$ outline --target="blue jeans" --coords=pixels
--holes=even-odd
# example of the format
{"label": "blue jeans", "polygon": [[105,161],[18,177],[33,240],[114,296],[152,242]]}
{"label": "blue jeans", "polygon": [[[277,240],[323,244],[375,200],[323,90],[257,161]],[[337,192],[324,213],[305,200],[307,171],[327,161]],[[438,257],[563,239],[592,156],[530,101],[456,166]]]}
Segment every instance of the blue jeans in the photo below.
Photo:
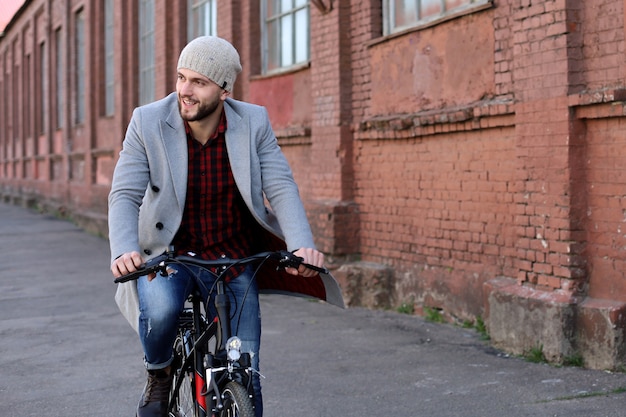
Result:
{"label": "blue jeans", "polygon": [[[187,269],[176,265],[170,265],[176,271],[165,277],[158,275],[151,282],[144,276],[137,281],[140,308],[139,325],[139,335],[144,351],[146,368],[149,370],[166,368],[173,360],[173,343],[176,336],[179,315],[183,308],[186,300],[194,288],[196,282]],[[261,318],[257,282],[252,279],[253,271],[250,267],[225,285],[225,291],[229,296],[231,307],[231,326],[233,334],[239,336],[242,341],[242,352],[250,352],[252,359],[252,368],[259,370],[259,354],[261,330]],[[191,271],[199,276],[205,286],[201,289],[204,299],[208,297],[208,289],[211,289],[215,281],[215,275],[192,266]],[[261,389],[259,375],[255,373],[253,377],[253,384],[255,395],[256,416],[261,417],[263,412]],[[209,300],[209,307],[214,308],[213,300]]]}

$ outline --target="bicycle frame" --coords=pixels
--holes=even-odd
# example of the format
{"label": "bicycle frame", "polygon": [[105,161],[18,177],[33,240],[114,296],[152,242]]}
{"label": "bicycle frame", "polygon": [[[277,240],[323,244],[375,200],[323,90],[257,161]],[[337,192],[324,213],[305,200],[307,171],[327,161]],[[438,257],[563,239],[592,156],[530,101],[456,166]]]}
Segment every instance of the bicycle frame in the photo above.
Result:
{"label": "bicycle frame", "polygon": [[[224,289],[225,272],[233,266],[257,263],[262,264],[268,260],[273,260],[278,264],[277,268],[297,268],[301,265],[318,272],[328,274],[328,269],[304,263],[302,259],[287,251],[265,252],[237,260],[222,258],[214,260],[204,260],[184,255],[176,255],[172,247],[167,252],[148,261],[144,266],[133,272],[115,279],[116,283],[126,282],[150,274],[157,273],[168,276],[168,265],[175,264],[196,266],[202,268],[217,268],[215,285],[214,302],[216,316],[208,323],[202,311],[204,301],[199,289],[201,285],[199,280],[189,299],[192,305],[191,309],[185,308],[181,314],[177,338],[174,347],[176,356],[179,352],[175,349],[181,348],[182,363],[175,363],[172,371],[176,382],[171,392],[168,410],[170,417],[188,416],[186,411],[180,411],[178,402],[183,382],[188,383],[187,371],[192,375],[193,387],[188,387],[193,398],[194,415],[200,417],[221,416],[223,411],[230,415],[238,415],[243,417],[254,416],[252,377],[252,373],[258,371],[251,368],[251,358],[249,353],[242,353],[239,349],[242,341],[235,337],[231,338],[231,332],[229,312],[230,308],[229,298]],[[194,279],[198,280],[198,276],[190,271]],[[230,344],[234,338],[234,347]]]}
{"label": "bicycle frame", "polygon": [[[184,359],[173,372],[178,372],[184,376],[188,368],[194,373],[193,379],[194,383],[192,387],[193,391],[194,409],[194,415],[201,417],[206,416],[207,406],[205,397],[201,395],[204,384],[204,373],[201,366],[201,359],[202,355],[200,351],[204,344],[209,334],[201,309],[202,301],[199,294],[194,293],[189,298],[193,306],[182,311],[179,320],[179,336],[182,340],[183,346],[185,350]],[[180,389],[185,378],[176,378],[176,383],[172,391],[176,395],[170,398],[169,409],[170,415],[174,415],[177,399],[180,394]],[[213,323],[210,325],[214,328],[217,324]],[[195,337],[199,331],[200,337]],[[207,336],[201,337],[206,334]]]}
{"label": "bicycle frame", "polygon": [[[191,309],[185,309],[181,315],[181,322],[179,326],[179,334],[183,339],[184,344],[188,349],[185,358],[176,371],[183,373],[193,365],[193,384],[195,407],[195,415],[199,417],[210,416],[213,411],[218,412],[225,407],[222,403],[221,382],[225,380],[235,380],[241,384],[252,398],[251,372],[249,355],[244,353],[236,365],[234,361],[230,361],[222,356],[226,351],[226,342],[231,336],[231,329],[229,317],[230,302],[225,292],[222,277],[218,275],[214,302],[217,313],[211,322],[207,323],[202,308],[204,304],[202,296],[197,288],[190,296]],[[170,399],[169,410],[170,414],[175,416],[176,395]],[[173,390],[177,396],[180,391],[180,386],[183,380],[179,378]]]}

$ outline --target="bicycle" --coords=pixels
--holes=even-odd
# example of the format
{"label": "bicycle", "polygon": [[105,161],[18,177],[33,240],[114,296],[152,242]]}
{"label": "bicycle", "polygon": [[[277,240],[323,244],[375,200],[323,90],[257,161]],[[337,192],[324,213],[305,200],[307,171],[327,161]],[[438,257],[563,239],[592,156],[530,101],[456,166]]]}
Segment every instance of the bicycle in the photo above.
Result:
{"label": "bicycle", "polygon": [[239,259],[221,258],[213,260],[205,260],[189,255],[176,255],[172,247],[166,252],[148,261],[136,271],[115,279],[115,283],[121,283],[137,279],[142,276],[152,274],[168,275],[168,266],[174,264],[184,267],[195,266],[212,272],[217,277],[211,291],[215,291],[214,304],[217,315],[207,318],[210,295],[205,303],[198,286],[203,284],[195,273],[189,273],[198,282],[187,301],[192,305],[184,308],[179,317],[178,331],[174,344],[174,359],[172,363],[173,380],[169,397],[168,413],[170,417],[254,417],[254,391],[252,385],[252,376],[259,371],[252,368],[250,354],[241,351],[241,341],[236,335],[232,335],[229,315],[230,305],[229,298],[225,291],[225,274],[230,268],[240,265],[259,264],[254,275],[269,261],[274,261],[277,269],[296,268],[303,265],[322,274],[329,274],[328,270],[304,263],[302,259],[287,251],[262,252],[251,256]]}

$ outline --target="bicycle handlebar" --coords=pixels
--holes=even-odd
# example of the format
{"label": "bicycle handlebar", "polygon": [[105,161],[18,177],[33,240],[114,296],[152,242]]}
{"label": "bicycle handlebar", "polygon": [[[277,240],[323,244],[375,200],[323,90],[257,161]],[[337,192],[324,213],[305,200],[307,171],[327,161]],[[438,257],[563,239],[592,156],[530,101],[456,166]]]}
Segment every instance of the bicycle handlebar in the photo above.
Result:
{"label": "bicycle handlebar", "polygon": [[263,252],[239,259],[235,259],[224,257],[216,259],[207,260],[188,255],[176,255],[172,249],[148,261],[137,270],[128,274],[119,277],[114,280],[115,283],[122,283],[135,280],[142,276],[160,272],[165,275],[166,267],[171,264],[185,264],[208,268],[222,268],[227,269],[236,265],[245,265],[257,262],[269,260],[273,260],[278,262],[278,269],[283,269],[291,267],[296,269],[301,265],[320,273],[328,274],[330,272],[325,268],[312,265],[303,262],[303,258],[297,256],[290,252],[285,250],[269,252]]}

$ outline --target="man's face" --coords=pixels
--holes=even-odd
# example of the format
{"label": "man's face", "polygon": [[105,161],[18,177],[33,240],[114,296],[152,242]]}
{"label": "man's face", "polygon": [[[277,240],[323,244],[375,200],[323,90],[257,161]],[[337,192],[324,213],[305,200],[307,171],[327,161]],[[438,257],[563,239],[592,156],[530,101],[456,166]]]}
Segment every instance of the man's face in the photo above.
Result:
{"label": "man's face", "polygon": [[191,70],[181,68],[178,72],[176,87],[178,98],[179,111],[183,119],[189,122],[199,121],[214,113],[220,106],[223,101],[228,96],[228,92],[223,89],[203,75]]}

